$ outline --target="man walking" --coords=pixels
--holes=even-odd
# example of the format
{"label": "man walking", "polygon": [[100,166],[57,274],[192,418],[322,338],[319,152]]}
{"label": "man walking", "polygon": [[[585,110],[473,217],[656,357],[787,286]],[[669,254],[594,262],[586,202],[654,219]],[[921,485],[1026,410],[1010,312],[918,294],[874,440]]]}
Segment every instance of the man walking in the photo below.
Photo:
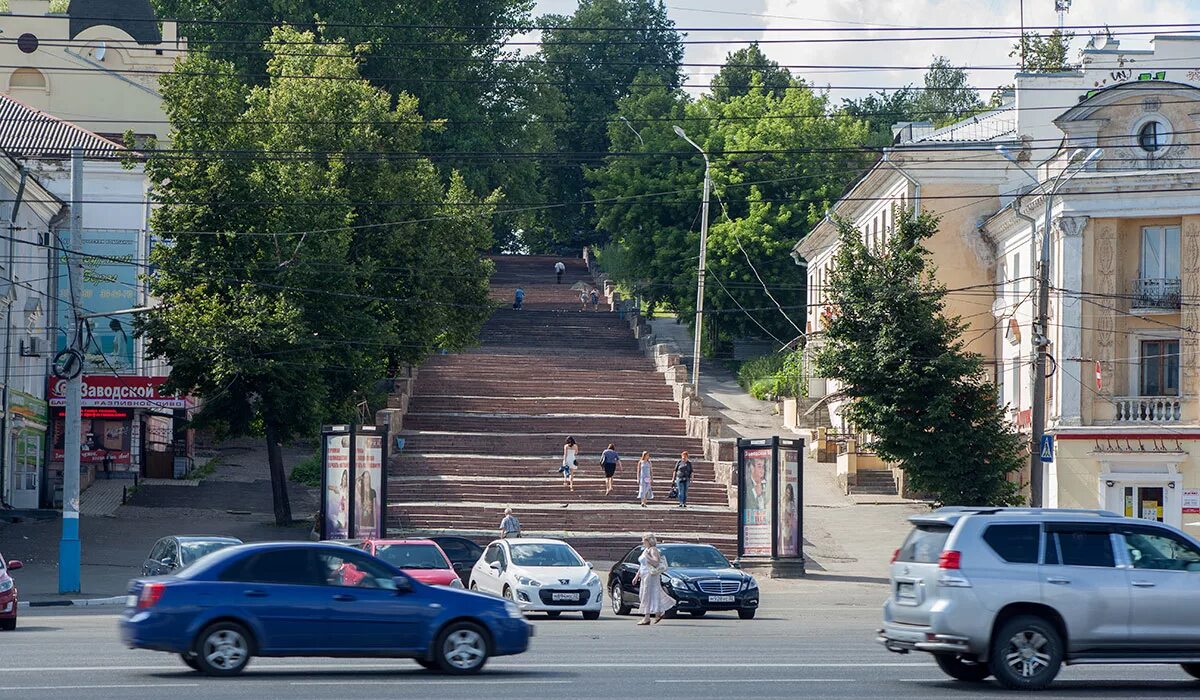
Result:
{"label": "man walking", "polygon": [[522,288],[518,287],[514,293],[514,299],[513,310],[522,310],[525,293]]}
{"label": "man walking", "polygon": [[556,262],[554,267],[556,274],[556,284],[561,284],[563,275],[564,275],[566,268],[565,264],[561,261]]}
{"label": "man walking", "polygon": [[505,515],[500,524],[500,539],[519,538],[522,536],[520,523],[517,517],[513,513],[511,507],[504,510]]}
{"label": "man walking", "polygon": [[598,308],[600,297],[598,290],[593,288],[590,293],[591,302],[593,307],[593,312],[598,311]]}
{"label": "man walking", "polygon": [[689,452],[683,451],[675,466],[674,477],[678,500],[680,508],[686,508],[687,502],[688,487],[693,474],[693,466],[689,458]]}

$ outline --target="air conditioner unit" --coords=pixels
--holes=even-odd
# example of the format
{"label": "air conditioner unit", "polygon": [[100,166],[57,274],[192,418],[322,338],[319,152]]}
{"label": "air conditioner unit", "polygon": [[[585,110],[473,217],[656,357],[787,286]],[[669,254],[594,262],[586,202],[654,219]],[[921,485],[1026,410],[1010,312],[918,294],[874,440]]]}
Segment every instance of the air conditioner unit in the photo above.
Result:
{"label": "air conditioner unit", "polygon": [[21,357],[40,357],[41,353],[38,347],[38,338],[30,336],[27,340],[19,340],[19,352]]}

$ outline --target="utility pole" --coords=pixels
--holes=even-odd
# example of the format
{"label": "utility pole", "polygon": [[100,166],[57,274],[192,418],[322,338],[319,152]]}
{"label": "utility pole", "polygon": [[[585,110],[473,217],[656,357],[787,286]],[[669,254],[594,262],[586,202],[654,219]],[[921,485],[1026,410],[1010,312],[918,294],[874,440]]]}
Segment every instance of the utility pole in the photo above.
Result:
{"label": "utility pole", "polygon": [[711,165],[707,154],[702,148],[689,138],[684,130],[677,125],[672,128],[676,134],[685,140],[700,152],[705,162],[700,242],[696,311],[694,335],[692,385],[698,399],[700,395],[700,371],[706,268],[707,239],[709,224],[709,212],[711,189]]}
{"label": "utility pole", "polygon": [[[59,593],[77,593],[81,591],[81,545],[79,537],[79,519],[81,436],[82,361],[81,354],[78,370],[67,382],[64,445],[63,524],[59,563]],[[70,241],[67,259],[71,313],[68,349],[80,352],[79,342],[82,322],[79,298],[82,281],[81,253],[82,247],[83,158],[81,148],[72,149],[70,221]]]}

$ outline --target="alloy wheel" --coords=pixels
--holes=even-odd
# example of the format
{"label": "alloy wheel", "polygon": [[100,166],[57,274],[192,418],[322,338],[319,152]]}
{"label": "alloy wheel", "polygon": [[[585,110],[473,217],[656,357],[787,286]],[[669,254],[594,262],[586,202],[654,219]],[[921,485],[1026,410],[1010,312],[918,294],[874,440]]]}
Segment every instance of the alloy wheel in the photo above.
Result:
{"label": "alloy wheel", "polygon": [[1050,665],[1051,658],[1048,648],[1049,642],[1046,637],[1035,630],[1022,630],[1010,638],[1005,652],[1005,662],[1015,674],[1024,678],[1031,678],[1045,671]]}
{"label": "alloy wheel", "polygon": [[238,631],[227,628],[216,630],[205,639],[201,652],[208,664],[215,669],[224,670],[233,670],[243,665],[248,656],[249,650],[247,641]]}
{"label": "alloy wheel", "polygon": [[618,615],[622,614],[622,591],[619,583],[614,583],[610,592],[610,602],[612,611]]}
{"label": "alloy wheel", "polygon": [[481,664],[486,657],[486,644],[482,636],[476,631],[472,629],[459,629],[448,635],[443,644],[443,656],[448,663],[458,670],[467,671],[472,669]]}

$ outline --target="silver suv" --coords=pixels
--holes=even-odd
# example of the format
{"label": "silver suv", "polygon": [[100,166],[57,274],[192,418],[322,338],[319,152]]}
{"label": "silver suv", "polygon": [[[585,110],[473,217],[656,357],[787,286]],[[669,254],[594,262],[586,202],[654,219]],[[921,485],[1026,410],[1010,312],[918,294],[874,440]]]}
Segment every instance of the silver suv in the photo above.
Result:
{"label": "silver suv", "polygon": [[1064,664],[1179,663],[1187,673],[1200,679],[1200,542],[1161,523],[1124,517],[1105,511],[997,508],[944,508],[909,518],[914,527],[891,563],[891,588],[878,641],[894,652],[929,651],[943,672],[961,681],[980,682],[992,676],[1006,688],[1033,690],[1048,687]]}

